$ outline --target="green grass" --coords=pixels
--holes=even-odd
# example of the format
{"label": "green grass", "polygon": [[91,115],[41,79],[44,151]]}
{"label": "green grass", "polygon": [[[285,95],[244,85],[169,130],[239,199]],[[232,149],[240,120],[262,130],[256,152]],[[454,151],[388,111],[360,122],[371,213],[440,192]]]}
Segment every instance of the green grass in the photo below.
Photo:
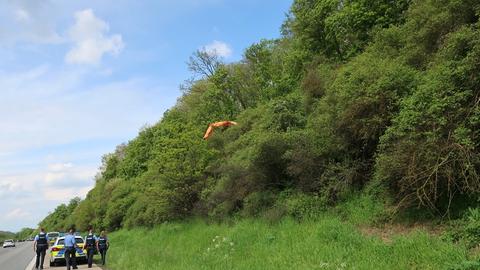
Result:
{"label": "green grass", "polygon": [[328,215],[315,221],[298,223],[288,218],[273,226],[261,220],[242,220],[233,225],[219,224],[209,225],[200,221],[180,223],[163,224],[154,229],[145,229],[123,230],[110,234],[110,241],[112,246],[109,251],[107,264],[109,269],[119,270],[124,269],[148,270],[157,269],[295,269],[448,269],[467,261],[467,249],[441,240],[419,231],[406,236],[395,237],[391,243],[384,243],[380,239],[363,235],[352,225],[348,224],[334,216]]}
{"label": "green grass", "polygon": [[352,193],[345,201],[341,203],[332,210],[335,214],[337,214],[349,223],[355,225],[370,225],[374,223],[381,222],[385,219],[388,219],[386,209],[384,204],[377,198],[375,198],[371,195],[359,193]]}

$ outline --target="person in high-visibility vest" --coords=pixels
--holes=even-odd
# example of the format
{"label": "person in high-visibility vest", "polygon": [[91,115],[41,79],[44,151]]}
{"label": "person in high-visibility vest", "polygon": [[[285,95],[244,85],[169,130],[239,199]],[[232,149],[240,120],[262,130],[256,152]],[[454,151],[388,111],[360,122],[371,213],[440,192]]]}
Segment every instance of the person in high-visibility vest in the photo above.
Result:
{"label": "person in high-visibility vest", "polygon": [[93,260],[94,253],[96,248],[97,237],[93,234],[93,229],[94,228],[90,227],[88,235],[85,238],[85,248],[87,252],[87,258],[88,268],[92,268]]}
{"label": "person in high-visibility vest", "polygon": [[96,241],[98,251],[101,255],[102,261],[102,265],[105,265],[106,261],[106,253],[110,245],[110,244],[106,235],[105,231],[102,231],[100,235],[97,239],[97,243]]}
{"label": "person in high-visibility vest", "polygon": [[40,230],[39,234],[35,236],[34,243],[34,252],[36,252],[36,268],[34,269],[43,269],[43,267],[45,256],[49,246],[49,240],[44,228],[40,228]]}

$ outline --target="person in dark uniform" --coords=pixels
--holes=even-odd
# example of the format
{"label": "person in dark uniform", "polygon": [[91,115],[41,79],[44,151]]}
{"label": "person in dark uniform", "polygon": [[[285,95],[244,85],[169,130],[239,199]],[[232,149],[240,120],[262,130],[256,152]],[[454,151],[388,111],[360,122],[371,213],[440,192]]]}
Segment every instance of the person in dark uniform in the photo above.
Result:
{"label": "person in dark uniform", "polygon": [[45,232],[44,228],[41,228],[39,234],[35,236],[34,247],[34,252],[36,252],[36,264],[35,269],[43,269],[44,259],[45,259],[46,251],[48,250],[49,244],[48,246],[49,240],[47,235]]}
{"label": "person in dark uniform", "polygon": [[93,229],[94,228],[90,227],[88,235],[85,238],[85,248],[87,251],[87,258],[88,268],[92,268],[93,260],[94,253],[96,249],[96,244],[97,238],[93,233]]}
{"label": "person in dark uniform", "polygon": [[66,262],[67,270],[70,270],[71,265],[74,269],[79,269],[77,268],[76,257],[76,250],[77,246],[74,233],[74,229],[73,228],[69,230],[69,234],[66,235],[64,239],[65,253],[65,258]]}
{"label": "person in dark uniform", "polygon": [[101,255],[102,261],[102,265],[105,265],[106,257],[106,253],[110,245],[107,237],[104,230],[103,230],[97,240],[97,249],[98,251]]}

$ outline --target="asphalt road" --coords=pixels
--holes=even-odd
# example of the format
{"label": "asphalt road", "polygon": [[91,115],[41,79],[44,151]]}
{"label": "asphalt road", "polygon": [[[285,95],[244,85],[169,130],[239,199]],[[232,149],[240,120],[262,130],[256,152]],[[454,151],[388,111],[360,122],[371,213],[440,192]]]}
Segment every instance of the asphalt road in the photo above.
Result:
{"label": "asphalt road", "polygon": [[15,248],[4,248],[0,247],[0,269],[11,270],[24,270],[28,265],[34,256],[33,247],[33,242],[23,242],[17,243]]}

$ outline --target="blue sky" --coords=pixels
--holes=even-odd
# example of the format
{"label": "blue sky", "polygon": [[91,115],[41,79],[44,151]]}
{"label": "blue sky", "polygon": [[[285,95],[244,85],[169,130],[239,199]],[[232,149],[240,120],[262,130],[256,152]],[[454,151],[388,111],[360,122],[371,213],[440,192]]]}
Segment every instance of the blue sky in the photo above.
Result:
{"label": "blue sky", "polygon": [[175,1],[97,0],[68,1],[54,0],[10,0],[0,2],[0,113],[0,200],[0,230],[17,231],[23,227],[35,227],[39,221],[59,204],[77,196],[83,197],[93,186],[102,155],[113,151],[117,145],[134,138],[142,126],[153,124],[160,120],[164,111],[174,105],[180,94],[179,85],[191,76],[185,63],[194,50],[200,49],[215,52],[229,62],[239,60],[245,48],[259,40],[279,37],[279,30],[292,0],[179,0]]}

